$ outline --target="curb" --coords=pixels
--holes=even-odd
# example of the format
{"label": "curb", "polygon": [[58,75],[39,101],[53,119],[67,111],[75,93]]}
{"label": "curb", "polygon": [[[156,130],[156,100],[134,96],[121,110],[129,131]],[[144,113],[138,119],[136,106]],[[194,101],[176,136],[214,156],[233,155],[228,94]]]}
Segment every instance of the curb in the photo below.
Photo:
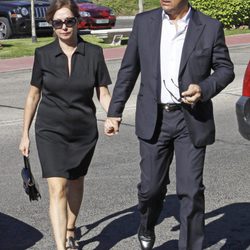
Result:
{"label": "curb", "polygon": [[135,16],[119,16],[115,18],[118,20],[134,20],[135,18]]}

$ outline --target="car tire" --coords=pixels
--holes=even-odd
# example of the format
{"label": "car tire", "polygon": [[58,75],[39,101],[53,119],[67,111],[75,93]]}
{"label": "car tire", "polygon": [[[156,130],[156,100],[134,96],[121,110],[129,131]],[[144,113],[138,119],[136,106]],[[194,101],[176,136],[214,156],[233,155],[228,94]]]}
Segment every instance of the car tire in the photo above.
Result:
{"label": "car tire", "polygon": [[0,17],[0,40],[4,40],[10,38],[12,34],[12,30],[11,29],[10,24],[7,18],[3,17]]}

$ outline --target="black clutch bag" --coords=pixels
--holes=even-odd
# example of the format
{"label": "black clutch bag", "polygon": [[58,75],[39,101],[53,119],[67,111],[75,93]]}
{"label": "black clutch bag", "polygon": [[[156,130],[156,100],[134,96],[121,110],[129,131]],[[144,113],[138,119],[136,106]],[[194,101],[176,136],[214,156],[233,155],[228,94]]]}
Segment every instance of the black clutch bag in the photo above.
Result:
{"label": "black clutch bag", "polygon": [[29,163],[29,158],[25,156],[23,156],[24,162],[24,166],[21,172],[21,174],[23,181],[23,187],[25,191],[25,192],[29,197],[30,201],[37,200],[42,197],[41,196],[39,190],[38,184],[37,184],[31,171],[30,162]]}

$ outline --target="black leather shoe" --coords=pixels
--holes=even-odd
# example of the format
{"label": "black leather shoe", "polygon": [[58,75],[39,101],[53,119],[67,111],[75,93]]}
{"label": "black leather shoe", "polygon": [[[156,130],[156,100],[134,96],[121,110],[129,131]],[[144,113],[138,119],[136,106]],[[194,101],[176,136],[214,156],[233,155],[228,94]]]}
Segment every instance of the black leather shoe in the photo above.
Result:
{"label": "black leather shoe", "polygon": [[150,250],[152,249],[155,242],[155,234],[154,230],[146,230],[141,226],[140,225],[138,232],[138,237],[140,244],[142,250]]}

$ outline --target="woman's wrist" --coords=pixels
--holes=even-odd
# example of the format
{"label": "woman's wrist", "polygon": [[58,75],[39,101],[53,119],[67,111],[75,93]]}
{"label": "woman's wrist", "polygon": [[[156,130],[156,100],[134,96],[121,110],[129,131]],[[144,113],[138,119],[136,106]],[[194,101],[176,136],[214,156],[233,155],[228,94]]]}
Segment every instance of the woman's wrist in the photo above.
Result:
{"label": "woman's wrist", "polygon": [[22,135],[23,139],[25,137],[29,137],[29,131],[23,131]]}

